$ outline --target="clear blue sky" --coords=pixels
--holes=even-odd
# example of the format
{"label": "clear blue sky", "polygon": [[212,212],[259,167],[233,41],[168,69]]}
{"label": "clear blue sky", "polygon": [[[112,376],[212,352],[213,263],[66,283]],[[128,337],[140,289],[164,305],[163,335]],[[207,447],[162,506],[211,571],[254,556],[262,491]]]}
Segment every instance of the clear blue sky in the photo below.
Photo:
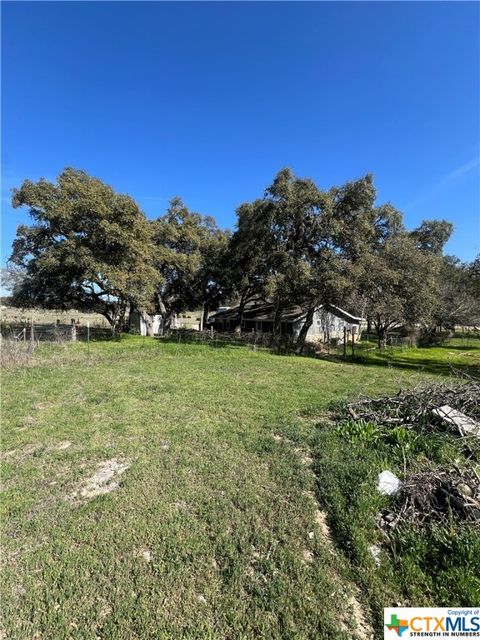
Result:
{"label": "clear blue sky", "polygon": [[84,169],[134,197],[149,217],[164,213],[170,198],[179,194],[192,209],[215,216],[222,227],[234,227],[236,205],[261,195],[278,169],[289,165],[298,175],[313,177],[323,188],[373,172],[381,201],[391,201],[404,212],[407,225],[412,228],[424,218],[445,217],[457,227],[447,250],[469,261],[480,250],[479,189],[479,4],[458,2],[350,3],[280,3],[2,2],[2,261],[8,257],[16,227],[27,216],[9,207],[9,190],[27,177],[54,179],[65,165]]}

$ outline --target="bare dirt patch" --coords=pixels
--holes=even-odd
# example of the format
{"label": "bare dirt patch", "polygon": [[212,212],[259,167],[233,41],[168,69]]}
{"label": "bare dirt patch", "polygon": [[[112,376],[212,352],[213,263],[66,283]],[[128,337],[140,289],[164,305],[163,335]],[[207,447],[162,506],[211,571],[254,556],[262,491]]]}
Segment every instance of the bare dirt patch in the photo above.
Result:
{"label": "bare dirt patch", "polygon": [[[0,452],[0,461],[5,460],[7,460],[13,456],[17,453],[17,450],[15,449],[11,449],[13,450],[9,450]],[[0,635],[0,640],[1,640],[1,636]]]}
{"label": "bare dirt patch", "polygon": [[325,512],[321,511],[322,510],[317,509],[315,513],[315,521],[317,525],[321,535],[323,539],[327,541],[329,545],[333,545],[333,542],[330,530],[327,523],[326,516]]}
{"label": "bare dirt patch", "polygon": [[288,438],[279,434],[272,434],[272,438],[277,442],[283,442],[288,445],[293,445],[293,441]]}
{"label": "bare dirt patch", "polygon": [[32,415],[27,415],[22,421],[18,423],[17,427],[19,431],[24,431],[30,428],[36,427],[38,423],[36,417]]}
{"label": "bare dirt patch", "polygon": [[14,460],[17,465],[22,463],[35,453],[39,452],[43,448],[41,444],[31,443],[25,446],[20,450],[15,450],[11,452],[9,457]]}
{"label": "bare dirt patch", "polygon": [[60,451],[69,448],[73,443],[69,441],[62,441],[48,448],[43,445],[36,443],[31,443],[26,445],[21,449],[15,449],[4,451],[0,453],[0,461],[5,460],[11,460],[18,464],[20,464],[33,455],[41,450],[45,453],[52,451]]}
{"label": "bare dirt patch", "polygon": [[313,562],[314,558],[313,553],[308,549],[303,549],[302,554],[302,556],[304,563],[309,564],[311,564]]}
{"label": "bare dirt patch", "polygon": [[301,448],[295,448],[294,451],[303,465],[309,467],[311,466],[313,462],[312,458],[308,452]]}
{"label": "bare dirt patch", "polygon": [[349,612],[355,623],[356,627],[354,631],[355,637],[361,640],[370,640],[374,636],[371,628],[365,620],[363,609],[354,593],[352,594],[348,601],[347,609]]}
{"label": "bare dirt patch", "polygon": [[72,442],[68,441],[61,441],[63,442],[59,442],[55,447],[52,448],[55,450],[64,450],[68,448],[72,445]]}
{"label": "bare dirt patch", "polygon": [[[350,633],[353,640],[370,640],[373,636],[373,630],[366,620],[365,613],[359,599],[360,593],[358,587],[353,584],[345,583],[338,572],[332,572],[331,579],[339,585],[339,593],[344,593],[347,600],[347,605],[346,609],[349,613],[349,617],[340,621],[340,625],[345,633]],[[317,505],[317,500],[314,491],[306,491],[305,495],[311,499],[315,504],[315,509],[314,520],[318,531],[327,550],[333,555],[337,553],[333,537],[327,522],[327,518],[326,513],[320,510]],[[294,448],[294,452],[300,460],[302,464],[308,467],[310,473],[314,476],[316,476],[311,468],[313,460],[308,452],[300,448]],[[314,561],[314,557],[312,553],[309,549],[302,550],[302,560],[306,565],[310,564]],[[311,531],[308,534],[308,538],[312,540],[315,536],[315,532]],[[355,628],[351,628],[352,620]]]}
{"label": "bare dirt patch", "polygon": [[133,557],[141,559],[148,563],[152,562],[152,554],[151,550],[147,547],[142,547],[134,549],[133,553]]}
{"label": "bare dirt patch", "polygon": [[92,477],[87,480],[72,494],[72,498],[79,498],[90,499],[99,495],[103,495],[111,492],[120,487],[120,479],[124,472],[130,467],[130,463],[117,461],[116,457],[101,464],[100,468]]}

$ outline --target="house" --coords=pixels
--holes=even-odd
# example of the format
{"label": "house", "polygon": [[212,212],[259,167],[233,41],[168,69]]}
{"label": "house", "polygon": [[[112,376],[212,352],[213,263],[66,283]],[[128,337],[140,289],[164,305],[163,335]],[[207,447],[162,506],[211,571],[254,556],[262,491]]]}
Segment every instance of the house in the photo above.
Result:
{"label": "house", "polygon": [[198,310],[196,311],[186,311],[179,313],[176,317],[176,323],[174,328],[193,330],[198,331],[200,328],[201,317],[202,311]]}
{"label": "house", "polygon": [[[358,340],[362,330],[366,323],[363,318],[355,316],[344,310],[334,305],[325,306],[321,304],[315,311],[312,324],[308,331],[306,340],[328,342],[333,339],[342,341],[344,336],[344,328],[346,328],[350,339],[353,331],[354,339]],[[274,304],[257,299],[250,302],[246,305],[241,326],[243,332],[272,333],[274,320],[275,310]],[[305,320],[306,312],[298,306],[291,306],[284,309],[281,315],[280,333],[284,335],[298,336]],[[238,307],[222,307],[208,319],[207,326],[221,332],[233,331],[236,327],[238,314]]]}

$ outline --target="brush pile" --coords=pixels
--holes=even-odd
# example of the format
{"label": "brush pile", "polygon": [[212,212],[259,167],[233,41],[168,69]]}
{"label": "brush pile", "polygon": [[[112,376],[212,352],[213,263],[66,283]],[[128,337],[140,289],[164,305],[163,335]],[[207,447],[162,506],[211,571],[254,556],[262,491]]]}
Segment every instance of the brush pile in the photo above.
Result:
{"label": "brush pile", "polygon": [[473,471],[467,471],[455,468],[447,471],[441,470],[420,472],[408,475],[400,491],[396,497],[393,511],[384,510],[379,513],[377,519],[377,525],[387,535],[401,522],[407,522],[421,526],[436,522],[448,525],[452,520],[480,527],[480,482],[477,474]]}
{"label": "brush pile", "polygon": [[446,383],[431,385],[409,390],[403,390],[393,396],[384,396],[380,398],[361,398],[357,401],[343,406],[340,413],[341,418],[362,423],[374,423],[386,435],[400,429],[425,438],[448,438],[461,455],[447,467],[443,464],[439,467],[431,461],[420,463],[409,459],[408,451],[403,452],[404,467],[400,489],[393,498],[391,509],[380,512],[377,517],[377,525],[387,536],[401,521],[421,526],[436,522],[448,525],[451,521],[480,527],[480,436],[476,433],[466,435],[464,431],[444,417],[438,409],[447,405],[480,426],[480,383],[472,378],[461,380],[452,380]]}
{"label": "brush pile", "polygon": [[449,427],[433,412],[441,406],[448,405],[465,414],[474,420],[480,421],[480,382],[473,379],[465,379],[459,383],[455,379],[451,382],[425,386],[408,390],[402,390],[393,396],[385,396],[378,398],[361,398],[356,402],[345,405],[341,417],[375,423],[379,425],[402,425],[420,430],[433,431],[440,431]]}
{"label": "brush pile", "polygon": [[447,523],[450,518],[480,525],[480,483],[478,477],[473,473],[456,468],[448,471],[427,472],[411,475],[403,488],[405,500],[402,509],[407,520],[419,519],[423,522],[431,520],[441,520]]}

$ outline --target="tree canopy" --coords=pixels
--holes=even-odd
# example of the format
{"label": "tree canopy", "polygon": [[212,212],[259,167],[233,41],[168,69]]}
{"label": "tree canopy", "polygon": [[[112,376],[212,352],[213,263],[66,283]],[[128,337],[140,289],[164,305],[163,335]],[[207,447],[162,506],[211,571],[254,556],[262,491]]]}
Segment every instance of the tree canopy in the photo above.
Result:
{"label": "tree canopy", "polygon": [[149,305],[156,278],[152,263],[151,231],[144,215],[131,197],[115,193],[113,189],[96,178],[92,178],[83,171],[67,168],[59,176],[55,184],[41,178],[37,183],[26,179],[19,189],[14,189],[12,201],[14,207],[27,206],[33,225],[19,225],[10,262],[24,269],[24,277],[12,290],[16,304],[26,307],[40,306],[46,308],[92,310],[102,314],[108,319],[115,331],[121,328],[127,303],[143,308]]}
{"label": "tree canopy", "polygon": [[382,346],[390,329],[401,324],[450,325],[479,317],[478,308],[480,270],[478,257],[472,264],[461,264],[458,260],[443,256],[444,247],[452,232],[452,225],[444,220],[426,220],[410,233],[405,228],[402,214],[390,203],[379,205],[372,175],[322,190],[312,179],[296,177],[289,168],[280,170],[262,197],[238,206],[235,233],[220,229],[213,218],[191,211],[178,196],[171,201],[167,211],[155,220],[148,220],[134,200],[80,170],[66,168],[54,182],[25,180],[13,193],[13,207],[28,207],[33,224],[18,226],[9,269],[14,303],[20,306],[88,310],[104,314],[116,332],[122,329],[127,309],[139,311],[151,326],[151,314],[160,313],[167,328],[172,317],[187,310],[202,309],[202,327],[210,311],[229,300],[239,302],[237,329],[241,328],[243,310],[250,299],[257,297],[275,303],[274,332],[278,332],[283,309],[298,304],[305,312],[305,322],[297,341],[301,352],[315,309],[322,305],[340,305],[369,319]]}
{"label": "tree canopy", "polygon": [[172,200],[166,214],[152,223],[154,265],[159,274],[158,283],[155,293],[155,307],[168,323],[173,314],[200,307],[206,320],[207,313],[225,298],[229,286],[225,272],[226,256],[230,234],[220,229],[213,218],[189,211],[178,196]]}

